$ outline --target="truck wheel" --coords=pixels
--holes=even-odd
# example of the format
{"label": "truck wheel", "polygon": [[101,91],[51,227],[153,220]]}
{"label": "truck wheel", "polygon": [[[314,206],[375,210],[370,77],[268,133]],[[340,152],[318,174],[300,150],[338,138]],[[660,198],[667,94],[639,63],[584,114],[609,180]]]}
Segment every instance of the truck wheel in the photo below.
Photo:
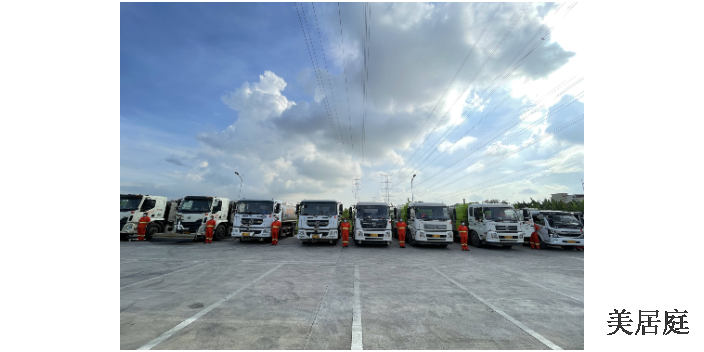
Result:
{"label": "truck wheel", "polygon": [[539,247],[542,251],[543,250],[547,249],[548,245],[544,242],[540,236],[538,236],[539,238]]}
{"label": "truck wheel", "polygon": [[225,232],[225,227],[221,225],[217,227],[213,235],[213,239],[217,241],[223,240]]}
{"label": "truck wheel", "polygon": [[159,232],[159,225],[156,224],[156,223],[152,223],[147,226],[145,233],[145,240],[150,241],[151,241],[153,235]]}
{"label": "truck wheel", "polygon": [[483,246],[483,242],[475,231],[471,231],[470,236],[470,241],[473,247],[481,248]]}

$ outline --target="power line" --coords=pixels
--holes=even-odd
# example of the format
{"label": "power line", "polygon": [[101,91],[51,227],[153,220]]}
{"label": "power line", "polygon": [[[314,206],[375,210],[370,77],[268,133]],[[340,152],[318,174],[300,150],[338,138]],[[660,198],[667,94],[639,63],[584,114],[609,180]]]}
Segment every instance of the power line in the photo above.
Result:
{"label": "power line", "polygon": [[[322,79],[319,77],[318,70],[318,66],[313,61],[313,57],[315,57],[315,62],[317,62],[317,55],[313,44],[312,37],[310,37],[310,30],[306,31],[302,24],[304,19],[306,23],[306,27],[308,27],[308,22],[305,15],[305,11],[301,3],[301,11],[303,14],[303,21],[301,18],[299,10],[298,12],[298,7],[294,1],[294,4],[297,12],[308,50],[310,59],[313,66],[319,88],[321,89],[324,96],[323,98],[323,102],[329,119],[331,130],[336,143],[336,146],[341,157],[342,157],[342,154],[339,142],[333,124],[332,119],[327,103],[327,97],[325,93],[324,86],[322,83]],[[312,46],[313,55],[311,55],[311,48]]]}
{"label": "power line", "polygon": [[[479,38],[475,44],[466,56],[458,69],[455,73],[440,97],[431,111],[423,124],[414,137],[411,141],[399,160],[403,159],[403,157],[420,133],[425,125],[429,120],[432,115],[435,111],[440,102],[447,92],[459,73],[462,69],[466,63],[468,59],[474,51],[478,43],[480,42],[489,26],[495,17],[498,11],[504,4],[500,4],[500,6],[495,10],[486,26],[482,30],[480,34]],[[391,168],[392,171],[398,163],[398,159],[397,161]],[[404,167],[402,166],[399,171]]]}
{"label": "power line", "polygon": [[[407,161],[404,166],[410,162],[416,154],[423,146],[425,142],[435,131],[442,123],[451,110],[454,105],[479,75],[483,70],[501,45],[511,32],[524,16],[528,6],[533,3],[529,3],[523,10],[509,29],[503,36],[474,75],[470,80],[467,86],[463,92],[459,94],[452,105],[438,121],[433,129],[428,133],[419,146]],[[403,171],[403,165],[397,173],[398,175],[402,169]],[[453,79],[454,80],[457,75],[458,71]],[[422,158],[425,153],[420,157]]]}
{"label": "power line", "polygon": [[[498,89],[499,85],[494,85],[494,82],[502,76],[504,71],[513,65],[513,61],[517,59],[525,49],[529,46],[532,41],[536,39],[541,32],[540,28],[516,55],[509,63],[490,84],[481,94],[483,95],[488,89],[494,86],[491,92],[485,99],[492,95]],[[519,68],[531,53],[545,41],[541,40],[534,44],[528,52],[520,59],[516,63],[514,68],[509,72],[505,74],[501,80],[501,82],[505,81],[508,76],[514,71]],[[471,82],[462,90],[443,117],[447,114],[458,101],[459,99],[470,86],[472,82]],[[542,38],[543,39],[553,30],[556,24],[551,27],[547,27],[544,23],[541,28],[546,27],[548,28],[547,32],[543,33]],[[563,18],[569,13],[576,4],[576,3],[570,6],[567,10],[563,16]],[[557,14],[564,4],[561,4],[553,14],[550,20]],[[480,122],[484,119],[482,119],[472,127],[472,131]],[[407,178],[409,174],[410,170],[405,173],[405,177]],[[393,176],[399,176],[403,173],[398,172]],[[460,125],[464,123],[469,116],[467,116]],[[429,151],[433,148],[426,150],[426,155],[428,151]],[[408,163],[412,157],[407,161]],[[456,130],[459,126],[454,129]],[[433,133],[431,132],[428,136]]]}
{"label": "power line", "polygon": [[[419,185],[445,171],[451,167],[457,165],[456,162],[465,158],[478,150],[484,146],[490,141],[497,137],[522,121],[522,117],[528,115],[534,111],[544,108],[545,104],[541,104],[543,100],[549,97],[556,90],[572,81],[572,80],[578,76],[574,76],[555,87],[541,98],[534,102],[528,107],[524,109],[518,116],[514,118],[492,133],[491,135],[480,142],[475,144],[466,154],[457,159],[453,159],[453,162],[449,164],[432,176],[423,180]],[[434,159],[429,162],[419,170],[416,172],[420,172],[445,153],[449,148],[444,151],[440,152]],[[583,78],[565,89],[564,89],[556,96],[561,96],[578,84],[583,80]],[[470,113],[450,134],[452,133],[468,120]],[[469,133],[471,129],[466,131],[464,135],[458,141]],[[510,92],[506,98],[498,105],[500,105],[510,96]],[[422,160],[419,165],[422,165]],[[494,110],[498,107],[497,105]]]}
{"label": "power line", "polygon": [[342,137],[342,131],[340,126],[339,117],[337,111],[336,102],[330,78],[330,72],[328,68],[326,57],[323,44],[322,45],[322,40],[320,28],[317,17],[317,13],[313,2],[312,5],[314,11],[314,15],[316,22],[316,26],[318,31],[318,35],[321,49],[325,65],[326,73],[333,101],[334,111],[335,109],[335,115],[337,122],[340,135],[340,141],[344,146],[344,140]]}
{"label": "power line", "polygon": [[[496,164],[517,153],[560,132],[561,132],[565,129],[570,127],[584,118],[584,113],[574,119],[562,125],[555,128],[541,137],[528,143],[523,145],[514,151],[510,152],[506,154],[500,158],[465,175],[459,177],[443,185],[435,187],[431,191],[446,187],[464,178],[468,177]],[[475,162],[468,164],[471,165],[483,157],[483,156],[473,161]]]}
{"label": "power line", "polygon": [[344,44],[344,39],[342,23],[341,18],[341,11],[340,4],[338,1],[338,12],[340,28],[341,38],[341,45],[343,53],[343,64],[345,79],[345,88],[347,101],[348,115],[348,119],[350,130],[350,141],[352,153],[352,161],[354,162],[355,157],[354,152],[354,147],[352,131],[351,118],[349,99],[348,85],[346,71],[346,58]]}
{"label": "power line", "polygon": [[[539,124],[545,121],[550,117],[553,116],[568,106],[577,101],[582,97],[584,92],[581,92],[573,97],[571,101],[564,103],[551,111],[547,112],[544,117],[534,122],[501,142],[502,143],[509,142],[525,132],[534,128]],[[475,147],[469,152],[457,159],[453,160],[453,163],[447,166],[442,170],[434,175],[421,181],[419,185],[423,184],[448,169],[452,166],[457,166],[457,162],[461,161],[482,147],[488,144],[489,141],[493,140],[493,136],[491,136]],[[446,177],[449,177],[463,170],[463,167],[467,167],[475,163],[480,160],[485,156],[495,151],[498,147],[498,144],[497,146],[490,148],[477,158],[471,162],[470,162],[459,168]],[[509,126],[500,133],[503,133],[513,126]],[[517,124],[523,120],[521,120],[515,123]]]}

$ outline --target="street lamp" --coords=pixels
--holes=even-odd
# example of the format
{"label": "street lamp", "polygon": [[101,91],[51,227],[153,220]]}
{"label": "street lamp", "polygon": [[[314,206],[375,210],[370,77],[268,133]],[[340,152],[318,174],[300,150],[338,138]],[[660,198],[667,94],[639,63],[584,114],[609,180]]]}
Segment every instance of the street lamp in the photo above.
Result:
{"label": "street lamp", "polygon": [[239,173],[235,171],[235,173],[240,179],[241,180],[239,193],[238,200],[241,199],[241,192],[242,188],[243,178]]}
{"label": "street lamp", "polygon": [[412,195],[412,200],[411,198],[412,203],[414,201],[413,192],[413,181],[416,176],[416,174],[414,174],[411,181]]}

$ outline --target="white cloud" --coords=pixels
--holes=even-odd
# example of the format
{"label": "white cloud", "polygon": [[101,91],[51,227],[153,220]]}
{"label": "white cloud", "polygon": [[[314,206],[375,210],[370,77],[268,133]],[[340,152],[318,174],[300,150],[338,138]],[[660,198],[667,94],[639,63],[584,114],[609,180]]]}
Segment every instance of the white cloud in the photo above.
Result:
{"label": "white cloud", "polygon": [[265,71],[264,74],[259,76],[259,82],[252,83],[246,82],[242,84],[240,88],[221,97],[221,100],[231,108],[240,112],[240,118],[249,119],[264,120],[274,117],[280,116],[283,111],[291,107],[296,104],[290,101],[280,93],[285,89],[287,84],[282,78],[270,71]]}
{"label": "white cloud", "polygon": [[462,150],[466,149],[468,145],[476,141],[478,138],[467,136],[462,138],[454,143],[449,143],[451,142],[445,141],[437,147],[442,153],[447,151],[451,154],[458,150],[462,149]]}

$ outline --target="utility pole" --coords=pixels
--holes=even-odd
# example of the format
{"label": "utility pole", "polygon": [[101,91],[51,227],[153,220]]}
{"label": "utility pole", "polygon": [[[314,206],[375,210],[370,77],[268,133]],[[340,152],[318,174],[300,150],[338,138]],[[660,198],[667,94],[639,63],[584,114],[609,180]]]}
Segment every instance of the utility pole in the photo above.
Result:
{"label": "utility pole", "polygon": [[359,200],[359,194],[360,178],[356,177],[354,178],[353,179],[353,190],[355,201],[356,204]]}
{"label": "utility pole", "polygon": [[412,195],[411,202],[414,202],[413,191],[413,181],[416,176],[416,174],[414,174],[412,178],[411,183]]}
{"label": "utility pole", "polygon": [[582,180],[583,191],[584,193],[584,182],[582,178],[581,182]]}
{"label": "utility pole", "polygon": [[391,197],[389,193],[392,187],[390,186],[391,182],[388,179],[389,175],[384,174],[380,174],[384,177],[385,177],[386,181],[382,181],[381,183],[385,185],[383,189],[383,190],[385,190],[386,197],[385,195],[386,203],[390,205],[390,201]]}
{"label": "utility pole", "polygon": [[239,192],[238,200],[241,199],[241,192],[242,188],[243,178],[239,173],[235,171],[235,174],[239,177],[241,181],[240,185]]}

